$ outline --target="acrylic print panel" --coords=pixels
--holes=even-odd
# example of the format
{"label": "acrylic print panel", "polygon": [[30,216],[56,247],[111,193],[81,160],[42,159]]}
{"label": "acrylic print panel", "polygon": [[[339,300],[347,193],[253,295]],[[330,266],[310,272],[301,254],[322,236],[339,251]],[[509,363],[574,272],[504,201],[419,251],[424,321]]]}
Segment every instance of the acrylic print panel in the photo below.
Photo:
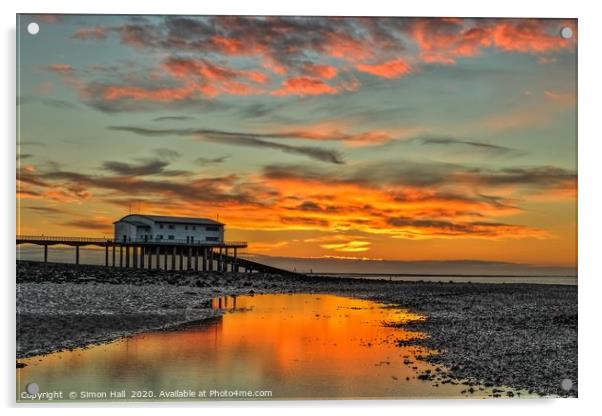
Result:
{"label": "acrylic print panel", "polygon": [[82,401],[488,398],[576,397],[578,393],[577,362],[576,132],[577,22],[573,19],[556,19],[62,15],[18,15],[17,260],[17,402]]}

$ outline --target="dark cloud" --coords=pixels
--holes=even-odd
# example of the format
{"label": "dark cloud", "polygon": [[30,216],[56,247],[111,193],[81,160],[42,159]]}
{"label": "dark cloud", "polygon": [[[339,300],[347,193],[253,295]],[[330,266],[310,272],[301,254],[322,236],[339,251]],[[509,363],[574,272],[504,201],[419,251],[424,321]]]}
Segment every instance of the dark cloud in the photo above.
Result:
{"label": "dark cloud", "polygon": [[440,203],[453,202],[480,203],[502,209],[502,208],[515,209],[517,208],[510,199],[501,197],[479,194],[474,195],[446,192],[430,192],[419,196],[400,193],[395,194],[393,198],[395,201],[406,202],[436,202]]}
{"label": "dark cloud", "polygon": [[22,173],[18,178],[29,184],[43,189],[56,188],[70,190],[71,196],[83,198],[87,196],[92,189],[105,191],[106,198],[114,200],[125,197],[129,199],[139,197],[152,199],[153,203],[166,204],[198,203],[227,204],[233,203],[255,205],[264,205],[266,196],[270,194],[270,190],[265,190],[253,184],[247,184],[243,182],[235,175],[215,177],[189,178],[185,181],[179,181],[171,179],[152,179],[142,176],[130,176],[122,175],[114,176],[83,174],[76,172],[60,170],[49,170],[42,173]]}
{"label": "dark cloud", "polygon": [[[574,186],[577,176],[575,172],[565,169],[551,166],[516,168],[506,168],[497,170],[488,168],[469,168],[459,165],[436,162],[414,162],[406,160],[358,164],[334,170],[304,165],[268,165],[264,167],[263,173],[266,178],[273,179],[295,179],[344,184],[352,184],[369,187],[381,187],[385,185],[400,186],[422,187],[426,188],[458,185],[491,187],[508,186],[524,187],[542,190],[555,188],[560,189]],[[498,203],[496,197],[480,195],[483,200],[487,200],[491,203]]]}
{"label": "dark cloud", "polygon": [[577,174],[571,171],[565,169],[552,166],[541,166],[543,167],[520,168],[506,168],[495,171],[490,169],[476,168],[467,171],[470,176],[477,178],[478,183],[493,186],[516,185],[532,185],[547,188],[553,188],[560,185],[575,184],[577,179]]}
{"label": "dark cloud", "polygon": [[46,106],[51,107],[56,109],[75,110],[82,109],[77,104],[70,101],[60,99],[50,98],[28,97],[17,97],[17,105],[20,106],[27,105],[35,103],[40,103]]}
{"label": "dark cloud", "polygon": [[72,102],[64,100],[58,99],[48,98],[46,98],[41,100],[42,103],[50,107],[61,109],[72,109],[77,110],[81,109],[78,105]]}
{"label": "dark cloud", "polygon": [[164,148],[159,148],[154,150],[154,153],[162,159],[169,160],[175,160],[181,157],[180,153],[172,149]]}
{"label": "dark cloud", "polygon": [[231,156],[220,156],[222,157],[210,158],[200,157],[195,160],[198,163],[204,165],[217,164],[221,164]]}
{"label": "dark cloud", "polygon": [[119,175],[130,176],[139,176],[159,174],[163,173],[165,168],[170,163],[162,160],[154,159],[156,160],[150,160],[136,164],[113,161],[107,161],[102,164],[104,169]]}
{"label": "dark cloud", "polygon": [[388,224],[395,227],[415,229],[422,229],[428,231],[434,231],[440,236],[455,236],[459,235],[485,237],[494,237],[500,235],[506,235],[514,230],[518,232],[524,232],[526,227],[501,223],[480,221],[466,222],[457,222],[445,220],[422,219],[418,219],[406,217],[397,217],[387,219]]}
{"label": "dark cloud", "polygon": [[63,212],[63,211],[57,208],[52,207],[38,206],[29,206],[31,207],[26,207],[25,209],[45,214],[58,214]]}
{"label": "dark cloud", "polygon": [[108,222],[104,220],[96,220],[88,218],[87,219],[73,220],[61,223],[61,225],[86,229],[98,231],[108,231],[112,229],[112,225]]}
{"label": "dark cloud", "polygon": [[453,138],[425,138],[421,139],[422,144],[437,145],[459,145],[471,147],[471,148],[485,151],[500,155],[515,154],[519,153],[517,150],[507,147],[480,142],[474,141],[457,139]]}
{"label": "dark cloud", "polygon": [[[257,134],[207,129],[152,129],[128,126],[110,126],[109,129],[119,131],[126,131],[140,135],[153,137],[169,135],[192,137],[216,143],[238,146],[269,148],[279,150],[287,153],[303,155],[320,161],[337,164],[343,164],[344,162],[340,153],[334,150],[311,146],[297,146],[263,140],[266,138],[284,138],[283,134]],[[291,138],[303,138],[300,136]]]}
{"label": "dark cloud", "polygon": [[276,107],[260,103],[255,103],[242,108],[237,113],[245,118],[259,118],[267,116],[272,114],[276,109]]}
{"label": "dark cloud", "polygon": [[194,117],[188,116],[160,116],[162,117],[157,117],[152,120],[156,122],[167,121],[183,121],[194,120]]}
{"label": "dark cloud", "polygon": [[304,201],[296,207],[297,210],[306,211],[312,211],[317,212],[322,211],[322,207],[316,203],[312,201]]}
{"label": "dark cloud", "polygon": [[250,147],[270,148],[282,151],[286,153],[296,154],[306,156],[316,160],[330,163],[339,164],[345,163],[341,156],[337,151],[310,146],[296,146],[272,142],[256,138],[231,136],[225,140],[223,138],[213,137],[208,137],[207,140],[218,143]]}
{"label": "dark cloud", "polygon": [[285,224],[300,225],[306,225],[313,226],[328,227],[330,224],[330,222],[324,219],[318,218],[314,218],[292,217],[280,217],[280,221]]}

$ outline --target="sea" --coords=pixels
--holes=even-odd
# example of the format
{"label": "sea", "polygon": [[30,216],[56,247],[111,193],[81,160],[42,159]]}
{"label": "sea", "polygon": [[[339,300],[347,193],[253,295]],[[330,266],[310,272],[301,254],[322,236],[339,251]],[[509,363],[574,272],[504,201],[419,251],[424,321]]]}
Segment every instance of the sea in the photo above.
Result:
{"label": "sea", "polygon": [[[457,262],[396,262],[368,261],[333,259],[301,259],[278,257],[247,255],[242,253],[241,257],[289,270],[316,276],[416,282],[447,282],[458,283],[533,284],[578,285],[578,276],[569,269],[544,267],[535,268],[506,263],[470,262],[465,261]],[[49,246],[48,261],[59,263],[75,263],[75,251],[74,247]],[[80,247],[80,264],[105,265],[105,249],[89,247]],[[17,247],[16,260],[43,261],[43,248],[39,246],[22,245]]]}

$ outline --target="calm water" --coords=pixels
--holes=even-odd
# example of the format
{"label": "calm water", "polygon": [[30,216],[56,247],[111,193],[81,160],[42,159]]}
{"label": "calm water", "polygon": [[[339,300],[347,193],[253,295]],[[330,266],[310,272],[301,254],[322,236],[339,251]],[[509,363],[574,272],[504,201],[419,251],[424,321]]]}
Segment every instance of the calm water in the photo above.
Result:
{"label": "calm water", "polygon": [[[292,294],[248,296],[215,300],[213,306],[228,309],[223,317],[165,332],[151,332],[92,348],[58,353],[21,360],[28,366],[17,370],[17,391],[24,391],[28,383],[37,383],[40,392],[53,391],[62,392],[63,400],[69,400],[69,391],[79,400],[108,400],[118,392],[126,397],[113,397],[112,400],[133,400],[137,398],[167,399],[160,392],[193,391],[198,396],[204,391],[207,399],[238,399],[232,391],[248,391],[268,399],[329,398],[399,398],[487,396],[490,391],[477,389],[473,395],[460,394],[467,386],[444,384],[434,387],[432,381],[417,380],[417,372],[436,368],[416,359],[416,355],[428,352],[418,347],[396,347],[394,340],[424,337],[421,333],[383,326],[382,322],[408,322],[422,318],[418,315],[372,302],[327,295]],[[218,391],[225,397],[214,397]]]}

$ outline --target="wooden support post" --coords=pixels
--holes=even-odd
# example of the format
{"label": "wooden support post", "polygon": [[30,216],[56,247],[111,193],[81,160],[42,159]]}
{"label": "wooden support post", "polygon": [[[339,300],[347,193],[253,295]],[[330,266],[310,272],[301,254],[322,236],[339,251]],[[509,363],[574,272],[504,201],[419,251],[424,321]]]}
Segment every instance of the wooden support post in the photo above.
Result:
{"label": "wooden support post", "polygon": [[123,247],[121,244],[119,247],[119,266],[120,268],[123,267]]}
{"label": "wooden support post", "polygon": [[48,245],[44,245],[44,263],[47,263],[48,261]]}
{"label": "wooden support post", "polygon": [[176,247],[174,246],[172,250],[172,257],[171,266],[171,270],[175,270],[176,268],[176,258],[175,260],[176,252]]}
{"label": "wooden support post", "polygon": [[76,245],[76,265],[79,265],[80,252],[79,248],[80,249],[79,245]]}
{"label": "wooden support post", "polygon": [[136,246],[132,246],[132,256],[133,268],[137,268],[138,266],[138,247]]}
{"label": "wooden support post", "polygon": [[199,250],[198,246],[196,247],[194,247],[194,270],[197,271],[199,270],[198,257],[198,250]]}
{"label": "wooden support post", "polygon": [[209,271],[213,271],[213,266],[214,266],[213,262],[214,258],[213,248],[211,246],[209,249]]}
{"label": "wooden support post", "polygon": [[105,266],[108,267],[109,265],[109,249],[107,244],[105,247]]}
{"label": "wooden support post", "polygon": [[225,247],[224,266],[224,271],[227,272],[228,272],[228,266],[230,262],[229,263],[228,251],[228,247]]}
{"label": "wooden support post", "polygon": [[181,248],[179,254],[179,269],[182,270],[183,270],[184,266],[183,257],[183,248]]}
{"label": "wooden support post", "polygon": [[126,268],[129,268],[130,266],[130,246],[126,246],[125,249],[125,258]]}
{"label": "wooden support post", "polygon": [[152,269],[152,261],[153,253],[152,246],[148,246],[150,247],[147,247],[147,252],[148,260],[147,258],[148,264],[147,268],[150,269]]}
{"label": "wooden support post", "polygon": [[164,247],[164,270],[167,270],[168,268],[168,252],[167,247]]}
{"label": "wooden support post", "polygon": [[205,247],[203,247],[202,262],[202,270],[204,273],[207,269],[207,248]]}
{"label": "wooden support post", "polygon": [[235,246],[234,251],[234,272],[238,273],[238,264],[237,253],[237,249]]}
{"label": "wooden support post", "polygon": [[192,259],[192,247],[190,246],[188,246],[187,255],[187,270],[190,270],[192,267],[192,263],[191,265]]}
{"label": "wooden support post", "polygon": [[146,247],[144,246],[140,246],[140,268],[143,269],[145,268],[144,262],[145,260],[145,255]]}
{"label": "wooden support post", "polygon": [[160,246],[156,246],[156,265],[156,269],[160,269]]}
{"label": "wooden support post", "polygon": [[115,267],[116,265],[116,249],[114,243],[112,246],[112,267]]}

